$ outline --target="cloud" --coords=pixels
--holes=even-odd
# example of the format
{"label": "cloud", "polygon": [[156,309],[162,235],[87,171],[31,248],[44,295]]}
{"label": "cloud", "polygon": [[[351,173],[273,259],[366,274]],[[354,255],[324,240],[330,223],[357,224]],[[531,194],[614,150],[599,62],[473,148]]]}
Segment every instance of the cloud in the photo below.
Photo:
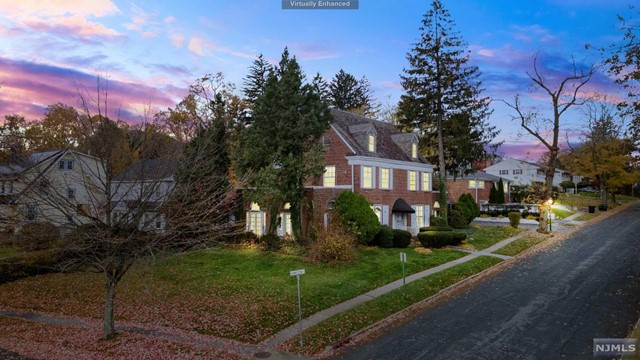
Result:
{"label": "cloud", "polygon": [[514,31],[511,35],[513,38],[519,41],[530,43],[535,41],[544,44],[556,42],[559,38],[549,30],[539,25],[535,24],[534,25],[524,26],[512,25],[511,27]]}
{"label": "cloud", "polygon": [[182,48],[186,39],[182,34],[176,33],[174,33],[170,35],[170,40],[173,46],[177,47],[178,48]]}
{"label": "cloud", "polygon": [[0,11],[6,20],[18,27],[25,28],[41,32],[49,32],[63,36],[74,36],[82,38],[95,37],[114,37],[120,35],[117,31],[93,20],[92,19],[120,13],[120,11],[111,0],[88,0],[79,2],[74,0],[51,0],[47,1],[33,0],[23,0],[21,1],[0,1]]}
{"label": "cloud", "polygon": [[176,19],[176,18],[172,16],[167,16],[169,17],[165,17],[163,21],[168,24],[174,23]]}
{"label": "cloud", "polygon": [[188,47],[187,45],[188,50],[195,54],[199,56],[203,56],[204,55],[215,48],[214,44],[207,40],[200,37],[193,37],[189,42]]}
{"label": "cloud", "polygon": [[403,88],[400,82],[396,81],[382,81],[381,84],[383,88],[388,89],[403,89]]}
{"label": "cloud", "polygon": [[168,74],[178,76],[192,76],[192,74],[190,70],[183,66],[175,66],[164,64],[154,64],[150,66],[150,67]]}
{"label": "cloud", "polygon": [[[24,61],[12,60],[0,57],[0,81],[4,82],[0,93],[0,117],[8,114],[17,113],[23,115],[30,120],[40,118],[47,105],[61,102],[77,107],[77,88],[84,89],[90,94],[94,94],[96,90],[96,75],[74,69]],[[174,99],[181,98],[186,94],[186,90],[174,87],[161,88],[140,84],[136,84],[120,80],[112,80],[107,77],[101,83],[108,85],[110,117],[131,121],[137,120],[136,114],[142,113],[141,104],[147,104],[156,109],[175,105]]]}

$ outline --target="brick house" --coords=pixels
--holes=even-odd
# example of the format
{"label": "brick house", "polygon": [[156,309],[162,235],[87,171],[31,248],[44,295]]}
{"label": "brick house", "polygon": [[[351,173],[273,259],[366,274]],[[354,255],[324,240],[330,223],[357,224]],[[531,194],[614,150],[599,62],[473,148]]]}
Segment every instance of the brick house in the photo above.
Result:
{"label": "brick house", "polygon": [[[468,193],[472,195],[478,205],[488,203],[490,191],[494,183],[497,189],[499,181],[501,177],[490,174],[481,171],[477,171],[470,174],[455,178],[452,176],[447,177],[447,197],[449,202],[454,203],[458,201],[459,197],[463,194]],[[503,188],[505,195],[505,201],[509,202],[510,197],[509,192],[509,187],[512,181],[502,177],[503,183]]]}
{"label": "brick house", "polygon": [[[309,206],[306,217],[302,223],[320,222],[328,224],[333,203],[341,191],[350,191],[364,195],[369,201],[381,224],[397,229],[408,230],[416,235],[419,227],[428,226],[433,205],[437,198],[432,189],[433,167],[418,151],[418,139],[415,134],[398,132],[394,125],[332,108],[333,121],[323,137],[325,171],[323,176],[308,183],[305,191]],[[246,214],[247,230],[260,235],[264,233],[265,225],[265,214],[256,203],[251,203]],[[279,236],[291,232],[290,218],[286,204],[284,210],[280,215]]]}

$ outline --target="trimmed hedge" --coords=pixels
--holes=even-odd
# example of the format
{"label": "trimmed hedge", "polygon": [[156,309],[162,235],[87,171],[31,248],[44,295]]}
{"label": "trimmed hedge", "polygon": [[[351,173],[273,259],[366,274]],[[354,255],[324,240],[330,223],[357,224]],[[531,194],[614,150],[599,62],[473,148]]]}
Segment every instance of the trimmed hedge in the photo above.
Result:
{"label": "trimmed hedge", "polygon": [[[489,211],[482,211],[481,214],[488,215],[491,217],[495,217],[500,216],[508,217],[509,213],[514,211],[512,210],[491,210]],[[521,212],[522,218],[526,218],[529,216],[533,216],[537,218],[541,215],[537,212],[530,212],[525,210]]]}
{"label": "trimmed hedge", "polygon": [[421,227],[419,230],[419,232],[432,231],[453,231],[453,228],[452,228],[448,226],[430,226],[428,227]]}
{"label": "trimmed hedge", "polygon": [[382,225],[379,231],[376,235],[373,243],[381,248],[390,248],[394,246],[394,229],[393,229],[386,225]]}
{"label": "trimmed hedge", "polygon": [[393,247],[398,248],[404,248],[408,247],[411,241],[411,233],[408,231],[404,230],[394,229],[393,232]]}
{"label": "trimmed hedge", "polygon": [[456,229],[462,229],[467,228],[469,223],[465,217],[465,215],[463,211],[456,207],[457,208],[450,209],[448,213],[448,221],[450,226]]}
{"label": "trimmed hedge", "polygon": [[467,238],[465,233],[449,231],[426,231],[418,234],[418,239],[424,247],[434,248],[438,248],[450,245],[458,245]]}
{"label": "trimmed hedge", "polygon": [[446,226],[448,225],[446,220],[442,217],[438,216],[432,216],[430,219],[430,225],[433,226]]}

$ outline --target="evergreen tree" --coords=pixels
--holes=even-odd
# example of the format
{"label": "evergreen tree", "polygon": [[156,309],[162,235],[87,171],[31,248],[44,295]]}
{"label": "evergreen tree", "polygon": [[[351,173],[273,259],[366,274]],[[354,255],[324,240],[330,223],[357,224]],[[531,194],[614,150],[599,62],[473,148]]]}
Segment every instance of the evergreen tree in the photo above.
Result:
{"label": "evergreen tree", "polygon": [[374,105],[373,92],[368,81],[364,76],[359,80],[351,74],[341,69],[334,77],[329,85],[330,99],[331,106],[341,110],[358,113],[359,115],[369,116],[373,115],[374,109]]}
{"label": "evergreen tree", "polygon": [[500,178],[499,182],[498,180],[497,190],[497,194],[496,203],[499,204],[504,204],[505,202],[505,197],[504,184],[502,178]]}
{"label": "evergreen tree", "polygon": [[317,72],[312,81],[312,85],[315,91],[320,97],[323,102],[327,104],[331,104],[331,100],[329,88],[329,83],[321,76],[319,72]]}
{"label": "evergreen tree", "polygon": [[297,239],[301,239],[301,214],[304,198],[304,182],[308,177],[321,175],[325,169],[322,160],[322,147],[319,140],[328,126],[331,118],[329,110],[311,84],[304,84],[304,75],[295,58],[290,57],[286,47],[278,66],[269,72],[261,95],[256,99],[251,126],[245,129],[242,135],[238,164],[242,173],[251,173],[250,186],[255,189],[248,194],[251,199],[266,207],[271,216],[272,221],[267,228],[269,233],[275,232],[275,221],[277,213],[285,202],[290,202],[293,235]]}
{"label": "evergreen tree", "polygon": [[490,190],[489,197],[489,203],[492,204],[497,204],[499,203],[498,196],[498,191],[494,183],[492,183],[492,186]]}
{"label": "evergreen tree", "polygon": [[246,101],[247,101],[251,104],[255,104],[257,98],[263,94],[264,87],[268,74],[272,67],[264,58],[264,57],[261,53],[253,62],[249,69],[249,73],[243,81],[243,92]]}
{"label": "evergreen tree", "polygon": [[[490,112],[488,108],[489,99],[480,97],[481,88],[480,73],[477,67],[468,65],[469,56],[467,46],[454,28],[454,23],[447,11],[439,0],[435,0],[423,18],[422,23],[420,40],[407,55],[409,66],[401,76],[403,88],[407,92],[402,95],[399,106],[400,122],[404,128],[419,130],[421,135],[421,146],[424,151],[433,143],[437,143],[437,150],[425,151],[432,159],[436,158],[439,165],[440,189],[440,200],[442,217],[446,219],[447,204],[446,191],[447,159],[455,172],[479,157],[476,152],[483,152],[484,146],[496,133],[495,128],[487,127],[486,118]],[[464,145],[474,145],[474,151],[463,151],[455,154],[446,151]]]}

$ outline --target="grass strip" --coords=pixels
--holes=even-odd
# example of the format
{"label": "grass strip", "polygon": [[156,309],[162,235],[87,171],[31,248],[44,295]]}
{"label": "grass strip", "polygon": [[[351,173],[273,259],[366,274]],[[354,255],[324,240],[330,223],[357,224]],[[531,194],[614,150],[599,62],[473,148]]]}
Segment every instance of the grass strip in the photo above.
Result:
{"label": "grass strip", "polygon": [[512,242],[492,253],[510,256],[514,256],[535,245],[549,238],[549,236],[544,234],[536,233],[532,233],[531,235],[523,236],[523,237]]}
{"label": "grass strip", "polygon": [[288,351],[310,355],[316,354],[322,351],[328,346],[395,313],[435,294],[439,291],[502,261],[498,258],[481,256],[459,265],[416,281],[406,285],[406,290],[401,288],[390,292],[368,302],[360,305],[345,312],[332,317],[312,327],[304,332],[305,344],[301,349],[297,336],[283,345]]}
{"label": "grass strip", "polygon": [[[501,241],[516,235],[525,229],[517,229],[507,225],[508,226],[475,226],[462,230],[468,234],[468,239],[463,242],[462,247],[471,248],[477,250],[483,250]],[[473,240],[469,239],[473,238]]]}

